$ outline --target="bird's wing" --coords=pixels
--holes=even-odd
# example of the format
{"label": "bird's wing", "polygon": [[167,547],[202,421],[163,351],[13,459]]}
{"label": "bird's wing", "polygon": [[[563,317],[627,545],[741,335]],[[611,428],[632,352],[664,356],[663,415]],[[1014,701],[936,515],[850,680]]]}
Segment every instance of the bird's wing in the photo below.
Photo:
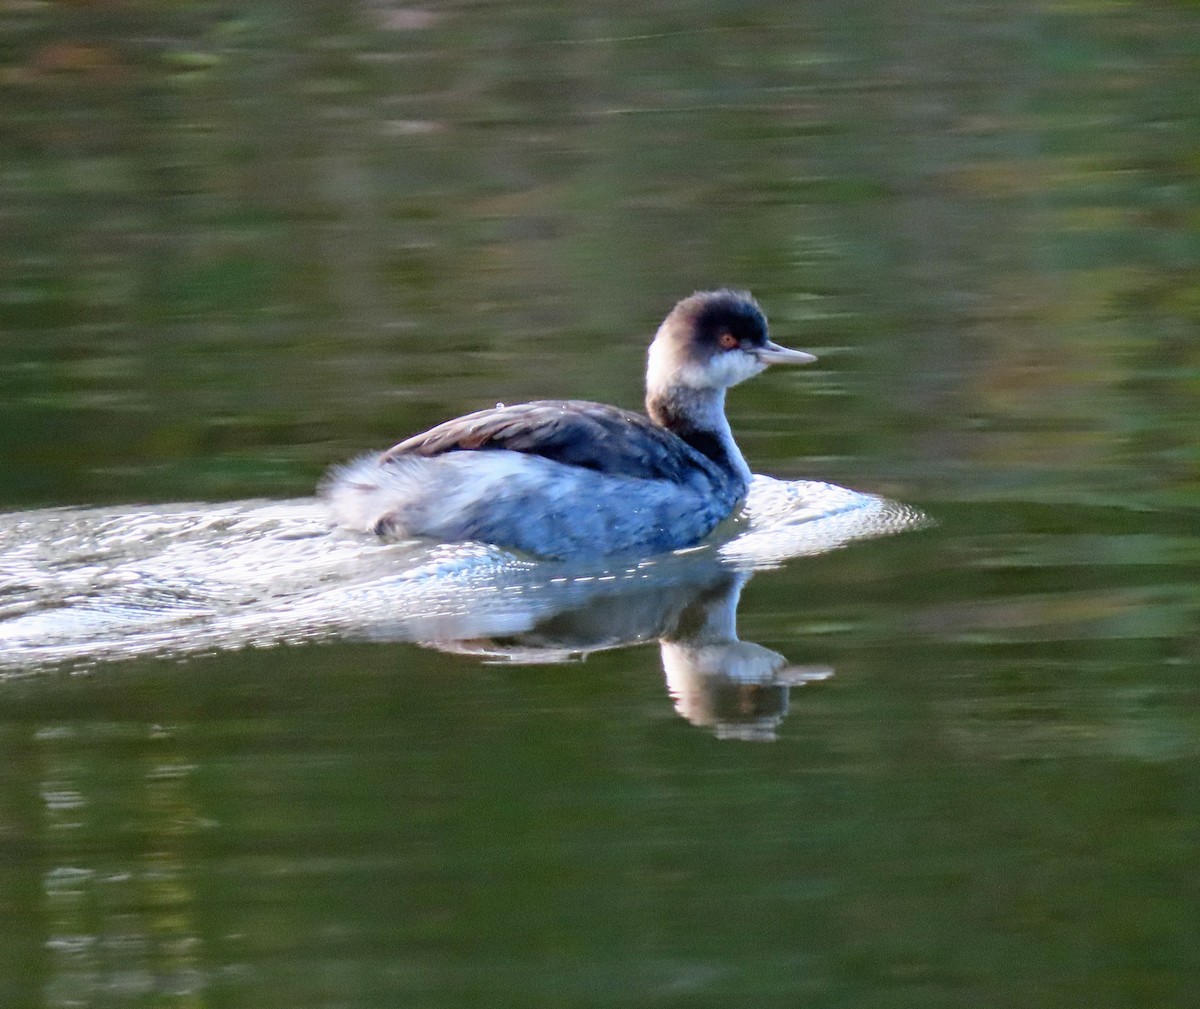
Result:
{"label": "bird's wing", "polygon": [[541,401],[484,410],[445,422],[395,445],[380,457],[383,463],[405,456],[433,456],[460,451],[505,450],[529,454],[615,476],[688,482],[700,475],[712,477],[712,463],[671,432],[653,423],[645,416],[611,406],[583,401]]}

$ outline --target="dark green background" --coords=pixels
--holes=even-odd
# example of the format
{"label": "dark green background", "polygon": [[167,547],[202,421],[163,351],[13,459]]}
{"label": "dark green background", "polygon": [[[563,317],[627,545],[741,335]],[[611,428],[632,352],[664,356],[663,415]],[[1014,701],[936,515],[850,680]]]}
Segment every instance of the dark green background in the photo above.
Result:
{"label": "dark green background", "polygon": [[1196,710],[1200,340],[1200,10],[1194,2],[501,4],[112,2],[0,4],[0,499],[4,508],[306,495],[329,464],[466,409],[527,398],[573,395],[635,406],[648,335],[677,296],[721,283],[753,288],[781,340],[822,356],[804,376],[767,377],[731,395],[733,425],[756,472],[833,480],[921,505],[936,528],[792,563],[751,581],[740,610],[742,635],[836,674],[796,693],[776,744],[721,743],[673,714],[654,647],[612,651],[566,667],[494,667],[405,645],[323,644],[13,676],[0,685],[0,1005],[315,1007],[451,1006],[1188,1007],[1200,972],[1200,720]]}

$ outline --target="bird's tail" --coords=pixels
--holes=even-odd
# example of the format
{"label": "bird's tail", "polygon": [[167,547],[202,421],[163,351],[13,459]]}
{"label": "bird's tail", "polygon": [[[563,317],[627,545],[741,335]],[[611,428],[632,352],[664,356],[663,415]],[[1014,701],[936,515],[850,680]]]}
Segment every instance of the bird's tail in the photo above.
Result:
{"label": "bird's tail", "polygon": [[333,468],[318,488],[318,494],[326,502],[338,524],[351,530],[380,534],[404,532],[396,527],[397,511],[421,491],[425,483],[421,463],[428,461],[420,458],[395,460],[382,464],[378,455],[367,455]]}

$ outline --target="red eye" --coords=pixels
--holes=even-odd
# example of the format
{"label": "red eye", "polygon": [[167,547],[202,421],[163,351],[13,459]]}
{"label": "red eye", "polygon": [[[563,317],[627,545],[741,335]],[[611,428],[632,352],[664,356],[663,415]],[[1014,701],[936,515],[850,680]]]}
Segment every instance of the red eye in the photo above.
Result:
{"label": "red eye", "polygon": [[722,332],[718,338],[718,342],[721,347],[728,350],[736,348],[739,342],[737,338],[732,333],[726,332]]}

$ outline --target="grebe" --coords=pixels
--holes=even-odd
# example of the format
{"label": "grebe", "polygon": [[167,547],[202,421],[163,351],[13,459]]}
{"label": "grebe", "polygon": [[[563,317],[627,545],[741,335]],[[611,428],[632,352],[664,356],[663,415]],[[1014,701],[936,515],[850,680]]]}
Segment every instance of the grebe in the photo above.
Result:
{"label": "grebe", "polygon": [[321,490],[341,525],[389,537],[423,537],[445,542],[480,541],[543,557],[560,559],[663,552],[696,544],[730,514],[747,491],[752,474],[735,442],[724,411],[725,390],[763,371],[770,364],[804,364],[817,360],[813,355],[779,346],[769,339],[766,316],[749,293],[724,290],[695,293],[677,303],[658,329],[647,356],[645,415],[602,404],[573,400],[541,401],[483,410],[441,424],[401,442],[381,455],[363,458],[333,470]]}

